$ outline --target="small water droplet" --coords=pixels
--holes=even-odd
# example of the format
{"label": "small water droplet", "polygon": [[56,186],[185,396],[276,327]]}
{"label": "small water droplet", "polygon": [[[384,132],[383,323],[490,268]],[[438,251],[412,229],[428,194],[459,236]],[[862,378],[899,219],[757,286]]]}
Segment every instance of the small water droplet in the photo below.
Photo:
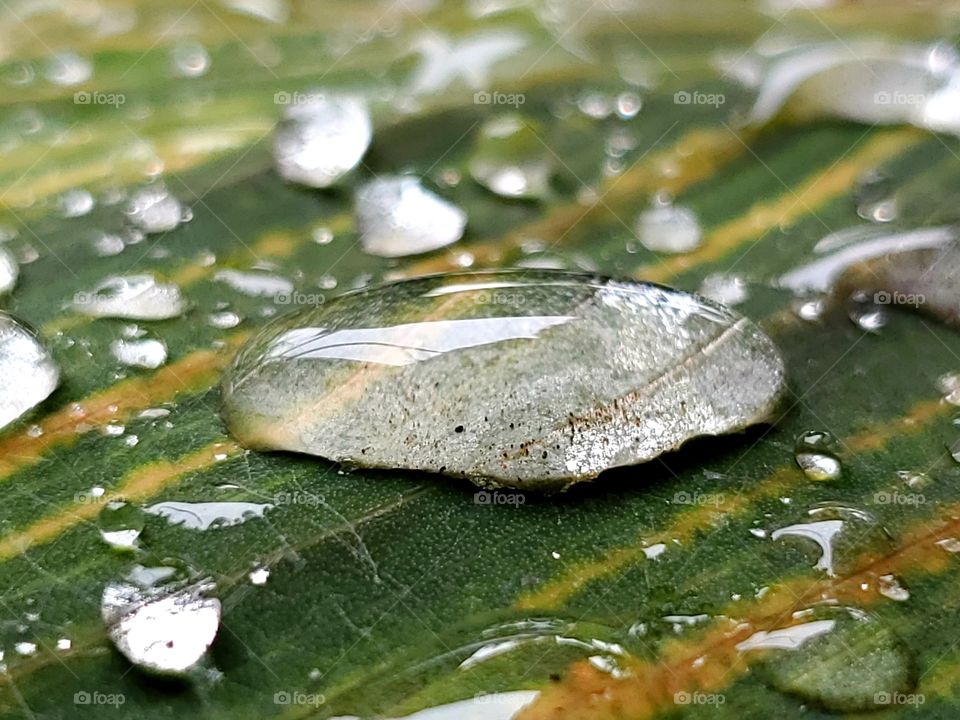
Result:
{"label": "small water droplet", "polygon": [[937,545],[950,553],[960,553],[960,539],[956,538],[946,538],[941,540],[937,541]]}
{"label": "small water droplet", "polygon": [[58,198],[58,203],[61,216],[65,218],[74,218],[83,216],[91,212],[95,205],[95,201],[92,195],[89,191],[78,188],[64,191]]}
{"label": "small water droplet", "polygon": [[161,184],[156,184],[141,189],[134,193],[129,202],[127,209],[127,214],[131,221],[146,233],[160,233],[174,230],[183,220],[183,208],[179,200],[174,196]]}
{"label": "small water droplet", "polygon": [[636,116],[642,108],[642,102],[640,96],[633,92],[628,91],[620,94],[616,100],[616,111],[618,116],[622,119],[630,119]]}
{"label": "small water droplet", "polygon": [[195,41],[180,41],[173,48],[171,52],[171,58],[176,74],[183,77],[192,78],[202,76],[209,70],[210,58],[205,48]]}
{"label": "small water droplet", "polygon": [[268,297],[289,296],[295,287],[289,279],[276,275],[258,271],[245,272],[229,269],[224,269],[216,271],[214,278],[217,282],[222,282],[236,291],[251,297]]}
{"label": "small water droplet", "polygon": [[372,124],[366,103],[362,98],[315,92],[305,95],[281,92],[277,94],[278,102],[287,102],[282,119],[277,127],[273,141],[273,151],[276,168],[284,179],[317,188],[329,187],[357,165],[365,153],[372,139]]}
{"label": "small water droplet", "polygon": [[511,198],[543,198],[548,192],[552,164],[548,149],[539,138],[542,131],[531,121],[516,114],[499,117],[485,123],[482,128],[469,164],[470,173],[475,180],[496,194]]}
{"label": "small water droplet", "polygon": [[938,377],[938,388],[942,395],[944,400],[952,405],[960,406],[960,374],[956,373],[948,373]]}
{"label": "small water droplet", "polygon": [[14,649],[17,654],[25,657],[33,655],[37,652],[37,643],[26,641],[23,641],[15,643]]}
{"label": "small water droplet", "polygon": [[410,176],[383,176],[363,186],[357,193],[355,201],[356,222],[363,248],[368,253],[385,257],[399,257],[427,252],[452,244],[462,237],[467,219],[466,214],[457,207],[424,188],[418,178]]}
{"label": "small water droplet", "polygon": [[887,324],[887,315],[885,309],[873,302],[872,298],[863,293],[857,292],[850,299],[848,305],[848,317],[861,329],[867,332],[877,333]]}
{"label": "small water droplet", "polygon": [[19,274],[19,269],[15,258],[12,253],[0,245],[0,296],[8,293],[15,287]]}
{"label": "small water droplet", "polygon": [[208,315],[208,323],[213,327],[219,329],[229,329],[238,326],[242,320],[241,316],[236,313],[229,311],[213,313]]}
{"label": "small water droplet", "polygon": [[893,600],[902,602],[907,600],[911,597],[909,591],[901,585],[896,577],[890,574],[885,574],[878,577],[878,590],[881,595]]}
{"label": "small water droplet", "polygon": [[110,347],[113,355],[120,363],[126,366],[150,369],[156,369],[165,363],[167,359],[167,349],[164,342],[157,339],[148,338],[133,340],[119,339],[112,342]]}
{"label": "small water droplet", "polygon": [[262,586],[267,583],[270,573],[270,568],[260,567],[254,569],[248,574],[248,578],[251,583],[256,586]]}
{"label": "small water droplet", "polygon": [[702,240],[702,232],[699,221],[693,211],[687,207],[670,204],[661,204],[652,207],[642,212],[637,218],[634,231],[640,243],[650,251],[665,253],[686,253],[698,248]]}
{"label": "small water droplet", "polygon": [[119,501],[111,501],[106,504],[100,512],[98,517],[99,529],[102,539],[114,549],[123,551],[136,549],[137,541],[144,527],[145,521],[144,515],[140,508],[132,504]]}
{"label": "small water droplet", "polygon": [[42,346],[33,332],[10,316],[0,311],[0,428],[5,427],[22,416],[49,396],[59,384],[59,370],[49,352]]}
{"label": "small water droplet", "polygon": [[841,475],[842,467],[840,461],[836,455],[838,444],[835,438],[827,431],[812,430],[803,433],[798,437],[795,446],[795,459],[798,465],[809,479],[816,481],[837,480]]}
{"label": "small water droplet", "polygon": [[703,280],[698,291],[700,295],[709,299],[727,306],[735,306],[745,301],[748,297],[748,291],[746,282],[743,278],[733,275],[715,273],[707,276]]}
{"label": "small water droplet", "polygon": [[107,233],[100,233],[93,239],[92,243],[95,253],[101,257],[106,257],[118,255],[125,249],[125,244],[123,238],[117,234]]}
{"label": "small water droplet", "polygon": [[593,119],[604,119],[610,116],[613,111],[613,105],[611,98],[599,92],[588,91],[581,94],[577,100],[577,108],[584,114]]}
{"label": "small water droplet", "polygon": [[113,276],[106,279],[89,292],[80,292],[75,295],[71,307],[77,312],[95,318],[108,317],[145,320],[157,320],[173,318],[183,314],[188,309],[188,304],[177,285],[170,283],[160,283],[152,275],[143,275]]}
{"label": "small water droplet", "polygon": [[57,650],[64,651],[68,651],[72,648],[72,643],[70,639],[65,637],[57,639],[56,646]]}
{"label": "small water droplet", "polygon": [[45,77],[51,82],[58,85],[67,86],[77,85],[85,82],[91,78],[93,73],[93,66],[90,60],[71,52],[61,52],[50,58],[46,65],[44,72]]}

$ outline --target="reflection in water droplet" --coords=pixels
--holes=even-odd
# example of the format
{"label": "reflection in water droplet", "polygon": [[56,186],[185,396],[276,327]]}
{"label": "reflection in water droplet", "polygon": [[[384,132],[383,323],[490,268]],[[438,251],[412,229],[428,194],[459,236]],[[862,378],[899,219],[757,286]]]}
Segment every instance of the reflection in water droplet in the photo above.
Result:
{"label": "reflection in water droplet", "polygon": [[160,283],[150,274],[115,276],[105,279],[90,292],[82,292],[75,295],[71,306],[75,311],[88,316],[97,318],[108,317],[147,320],[159,320],[172,318],[183,314],[188,309],[188,304],[177,285],[170,283]]}
{"label": "reflection in water droplet", "polygon": [[65,218],[74,218],[83,216],[91,212],[95,205],[94,199],[89,191],[78,188],[64,191],[58,198],[58,203],[61,216]]}
{"label": "reflection in water droplet", "polygon": [[809,479],[816,481],[836,480],[840,477],[842,469],[840,461],[836,455],[838,443],[830,433],[825,431],[806,431],[797,438],[795,449],[795,458],[798,465]]}
{"label": "reflection in water droplet", "polygon": [[627,91],[620,94],[616,100],[616,111],[618,116],[622,119],[630,119],[636,116],[642,108],[642,102],[640,97],[635,93]]}
{"label": "reflection in water droplet", "polygon": [[39,342],[34,333],[5,313],[0,312],[0,428],[7,426],[48,397],[59,384],[59,371],[52,357]]}
{"label": "reflection in water droplet", "polygon": [[294,290],[294,285],[289,279],[274,275],[261,272],[244,272],[228,269],[216,271],[214,280],[224,283],[236,291],[252,297],[273,297],[289,295]]}
{"label": "reflection in water droplet", "polygon": [[889,706],[891,696],[910,692],[915,683],[912,658],[894,633],[876,618],[851,608],[830,608],[820,607],[794,615],[812,619],[801,624],[756,634],[737,647],[753,661],[753,667],[761,679],[774,688],[827,711],[848,712],[884,709]]}
{"label": "reflection in water droplet", "polygon": [[109,233],[101,233],[96,236],[92,242],[95,253],[101,257],[113,256],[121,253],[125,248],[125,243],[122,237],[118,235]]}
{"label": "reflection in water droplet", "polygon": [[179,200],[175,197],[161,184],[157,184],[138,190],[131,198],[128,205],[127,212],[129,219],[146,233],[159,233],[171,231],[177,227],[184,219],[184,210]]}
{"label": "reflection in water droplet", "polygon": [[875,303],[872,297],[864,293],[856,292],[848,299],[848,317],[861,329],[867,332],[877,333],[887,324],[887,315],[883,307]]}
{"label": "reflection in water droplet", "polygon": [[948,373],[938,377],[938,387],[945,401],[956,406],[960,406],[960,374],[956,373]]}
{"label": "reflection in water droplet", "polygon": [[105,542],[113,548],[119,550],[131,550],[135,548],[139,537],[144,527],[144,515],[140,508],[132,504],[119,501],[111,501],[105,505],[99,514],[98,519],[100,535]]}
{"label": "reflection in water droplet", "polygon": [[19,274],[19,270],[17,262],[12,253],[0,245],[0,296],[10,292],[16,284]]}
{"label": "reflection in water droplet", "polygon": [[204,531],[209,529],[240,524],[254,518],[262,518],[266,512],[274,507],[272,504],[260,504],[245,502],[187,502],[170,501],[157,503],[143,509],[145,513],[165,518],[171,525],[182,525],[187,529]]}
{"label": "reflection in water droplet", "polygon": [[135,340],[119,339],[112,342],[110,347],[113,355],[120,363],[126,366],[152,369],[156,369],[165,363],[167,359],[167,347],[161,340],[148,338]]}
{"label": "reflection in water droplet", "polygon": [[700,245],[702,238],[702,232],[699,221],[693,211],[686,207],[669,204],[652,207],[642,212],[637,218],[635,231],[638,239],[647,249],[657,252],[670,253],[684,253],[692,251]]}
{"label": "reflection in water droplet", "polygon": [[84,83],[92,77],[93,67],[91,61],[71,52],[61,52],[51,58],[47,63],[44,74],[49,81],[57,85],[68,86]]}
{"label": "reflection in water droplet", "polygon": [[263,567],[257,567],[248,574],[248,578],[251,583],[256,586],[262,586],[266,584],[269,578],[270,574],[269,568]]}
{"label": "reflection in water droplet", "polygon": [[208,323],[213,327],[219,329],[229,329],[237,326],[241,323],[242,319],[238,314],[230,311],[222,311],[224,312],[213,313],[208,316]]}
{"label": "reflection in water droplet", "polygon": [[364,251],[374,255],[386,257],[399,257],[432,251],[454,243],[462,237],[467,219],[466,214],[457,207],[424,188],[416,177],[408,176],[383,176],[364,185],[357,193],[355,200],[356,223]]}
{"label": "reflection in water droplet", "polygon": [[745,301],[748,296],[747,282],[739,276],[715,273],[707,276],[703,280],[698,291],[701,296],[728,306],[735,306]]}
{"label": "reflection in water droplet", "polygon": [[483,125],[469,164],[470,173],[475,180],[498,195],[513,198],[542,198],[547,194],[552,166],[548,149],[539,138],[543,131],[530,121],[516,114],[511,114],[489,121]]}
{"label": "reflection in water droplet", "polygon": [[207,595],[215,589],[210,580],[187,584],[177,580],[177,569],[170,567],[150,567],[136,566],[126,581],[106,585],[101,601],[101,615],[113,644],[130,662],[144,670],[164,675],[183,675],[200,661],[213,641],[219,628],[221,609],[220,601]]}
{"label": "reflection in water droplet", "polygon": [[277,96],[279,102],[288,103],[284,110],[283,117],[275,132],[273,143],[273,151],[276,168],[284,179],[317,188],[329,187],[356,166],[365,153],[372,139],[372,124],[366,103],[362,98],[314,92],[308,94],[279,92]]}
{"label": "reflection in water droplet", "polygon": [[907,600],[911,597],[909,591],[901,585],[896,577],[890,574],[882,575],[878,578],[878,589],[881,595],[893,600],[902,602]]}
{"label": "reflection in water droplet", "polygon": [[175,71],[179,76],[190,78],[202,76],[208,71],[210,64],[210,59],[205,47],[194,41],[179,41],[170,52]]}

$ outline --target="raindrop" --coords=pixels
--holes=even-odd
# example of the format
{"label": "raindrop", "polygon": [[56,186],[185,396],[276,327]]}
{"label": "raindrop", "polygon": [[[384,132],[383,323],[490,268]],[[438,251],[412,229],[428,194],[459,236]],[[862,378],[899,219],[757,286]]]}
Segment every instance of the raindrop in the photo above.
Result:
{"label": "raindrop", "polygon": [[[770,418],[785,388],[782,360],[773,344],[754,324],[724,308],[679,291],[648,284],[616,281],[593,275],[544,271],[458,273],[400,282],[341,296],[322,306],[293,313],[253,338],[223,379],[224,415],[233,434],[251,446],[304,452],[364,466],[407,468],[464,476],[488,484],[560,487],[595,476],[606,468],[648,461],[698,435],[727,433]],[[336,391],[354,374],[376,377],[377,393]],[[412,427],[405,418],[423,418]],[[673,382],[657,382],[666,372]]]}
{"label": "raindrop", "polygon": [[222,282],[238,292],[253,297],[266,297],[289,296],[294,288],[293,283],[287,278],[262,272],[245,272],[229,269],[225,269],[216,271],[214,278],[217,282]]}
{"label": "raindrop", "polygon": [[691,252],[699,246],[702,240],[702,229],[694,212],[687,207],[670,204],[655,205],[640,213],[635,224],[635,231],[637,238],[648,250],[666,253],[684,253]]}
{"label": "raindrop", "polygon": [[267,583],[270,573],[269,568],[263,567],[259,567],[254,569],[248,574],[248,578],[251,583],[256,586],[262,586]]}
{"label": "raindrop", "polygon": [[113,355],[120,363],[126,366],[154,369],[159,367],[167,361],[167,348],[163,341],[149,338],[133,340],[119,339],[112,342],[110,347]]}
{"label": "raindrop", "polygon": [[910,598],[910,594],[908,590],[901,585],[896,577],[890,574],[882,575],[878,578],[878,590],[880,594],[890,599],[903,602]]}
{"label": "raindrop", "polygon": [[334,238],[334,234],[332,230],[324,225],[313,229],[312,234],[312,238],[314,242],[320,245],[326,245],[331,243]]}
{"label": "raindrop", "polygon": [[50,354],[40,343],[32,331],[7,314],[0,312],[0,430],[22,416],[49,396],[59,384],[59,371]]}
{"label": "raindrop", "polygon": [[219,329],[230,329],[236,327],[241,323],[242,319],[238,314],[230,311],[223,311],[208,315],[208,323],[213,327]]}
{"label": "raindrop", "polygon": [[361,98],[313,92],[302,98],[297,94],[278,93],[281,99],[292,103],[286,107],[273,139],[274,160],[279,174],[286,180],[318,188],[329,187],[356,166],[364,155],[372,140],[372,125],[366,102]]}
{"label": "raindrop", "polygon": [[72,641],[68,638],[59,638],[56,643],[57,650],[64,651],[69,651],[72,646]]}
{"label": "raindrop", "polygon": [[142,320],[157,320],[173,318],[182,315],[188,309],[188,304],[177,285],[170,283],[160,283],[151,275],[113,276],[105,279],[90,292],[80,292],[75,295],[71,307],[77,312],[95,318],[109,317]]}
{"label": "raindrop", "polygon": [[216,588],[211,581],[205,580],[190,584],[178,579],[178,568],[136,566],[125,581],[106,585],[101,601],[101,615],[113,644],[134,665],[149,672],[165,675],[183,675],[197,665],[213,641],[219,628],[221,609],[220,601],[208,595]]}
{"label": "raindrop", "polygon": [[44,73],[45,77],[51,82],[58,85],[69,86],[81,84],[89,80],[93,73],[93,66],[90,60],[71,52],[63,52],[55,55],[47,62]]}
{"label": "raindrop", "polygon": [[848,301],[848,318],[862,330],[872,333],[878,333],[887,323],[887,314],[883,307],[875,303],[871,297],[861,292],[855,292]]}
{"label": "raindrop", "polygon": [[19,269],[15,258],[11,252],[0,245],[0,296],[4,295],[10,292],[16,284],[19,274]]}
{"label": "raindrop", "polygon": [[121,253],[125,248],[125,244],[123,238],[118,235],[110,233],[100,233],[93,239],[93,247],[96,254],[101,257],[115,256]]}
{"label": "raindrop", "polygon": [[613,105],[609,97],[599,92],[585,92],[578,97],[577,104],[578,109],[585,115],[594,119],[604,119],[610,116],[613,111]]}
{"label": "raindrop", "polygon": [[210,529],[241,524],[251,519],[263,517],[267,511],[273,508],[273,504],[260,504],[245,502],[188,502],[169,501],[158,503],[144,508],[145,513],[164,518],[172,525],[181,525],[187,529],[204,531]]}
{"label": "raindrop", "polygon": [[83,189],[78,188],[65,191],[59,196],[58,203],[61,216],[65,218],[74,218],[86,215],[92,211],[95,205],[95,201],[91,193]]}
{"label": "raindrop", "polygon": [[841,464],[836,454],[838,443],[834,437],[827,431],[814,431],[803,432],[797,439],[795,446],[795,458],[798,465],[809,479],[817,481],[837,480],[841,474]]}
{"label": "raindrop", "polygon": [[111,501],[106,504],[99,514],[98,518],[100,535],[105,542],[116,550],[134,550],[137,546],[137,541],[144,527],[144,515],[140,508],[132,504],[119,501]]}
{"label": "raindrop", "polygon": [[363,186],[357,193],[355,203],[356,221],[364,252],[384,257],[399,257],[427,252],[450,245],[462,237],[467,218],[462,210],[423,187],[417,178],[410,176],[383,176]]}
{"label": "raindrop", "polygon": [[192,78],[202,76],[208,71],[210,64],[210,58],[205,48],[197,42],[191,41],[181,41],[174,46],[171,52],[171,57],[176,74],[183,77]]}
{"label": "raindrop", "polygon": [[642,105],[641,98],[636,93],[627,91],[620,94],[616,100],[616,111],[618,116],[622,119],[630,119],[636,116],[641,109]]}
{"label": "raindrop", "polygon": [[748,297],[748,291],[746,282],[743,278],[733,275],[716,273],[706,276],[703,280],[698,291],[700,295],[716,302],[729,306],[733,306],[743,303]]}
{"label": "raindrop", "polygon": [[481,129],[469,166],[471,176],[479,183],[498,195],[511,198],[543,198],[548,192],[552,166],[547,148],[539,138],[543,131],[531,121],[515,114],[498,117],[485,123]]}
{"label": "raindrop", "polygon": [[183,220],[184,210],[179,200],[175,197],[161,184],[157,184],[140,189],[132,196],[127,209],[127,214],[131,221],[146,233],[160,233],[170,231],[177,227]]}
{"label": "raindrop", "polygon": [[854,194],[858,215],[862,218],[877,223],[886,223],[897,219],[898,209],[897,200],[893,195],[891,177],[875,170],[871,170],[860,178],[855,189]]}

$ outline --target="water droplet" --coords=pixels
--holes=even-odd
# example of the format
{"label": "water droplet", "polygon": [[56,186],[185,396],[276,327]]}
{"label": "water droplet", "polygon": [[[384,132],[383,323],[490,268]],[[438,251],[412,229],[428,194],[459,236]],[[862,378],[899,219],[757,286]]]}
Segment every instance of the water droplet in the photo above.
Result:
{"label": "water droplet", "polygon": [[636,116],[641,109],[642,105],[641,97],[633,92],[628,91],[620,94],[616,100],[616,111],[618,116],[622,119],[630,119]]}
{"label": "water droplet", "polygon": [[893,195],[892,180],[887,174],[872,170],[863,175],[858,181],[854,194],[858,215],[862,218],[877,223],[887,223],[896,219],[898,212],[897,200]]}
{"label": "water droplet", "polygon": [[248,574],[248,578],[251,583],[256,586],[262,586],[267,583],[270,573],[269,568],[261,567],[257,567]]}
{"label": "water droplet", "polygon": [[110,347],[113,355],[120,363],[126,366],[155,369],[164,364],[167,359],[167,348],[163,341],[156,339],[145,339],[131,340],[119,339],[112,342]]}
{"label": "water droplet", "polygon": [[[784,388],[783,365],[774,345],[758,328],[736,314],[682,292],[643,283],[615,281],[592,275],[542,271],[459,273],[401,282],[339,297],[322,306],[293,313],[253,339],[239,355],[224,380],[224,416],[236,437],[252,446],[299,451],[365,466],[409,468],[469,477],[492,484],[560,486],[593,477],[606,468],[646,461],[698,435],[728,432],[769,418]],[[354,375],[376,378],[377,393],[337,390]],[[675,383],[654,382],[666,372],[676,376]],[[348,435],[335,429],[350,426]]]}
{"label": "water droplet", "polygon": [[27,641],[15,642],[14,649],[17,654],[25,657],[33,655],[37,652],[37,647],[36,643]]}
{"label": "water droplet", "polygon": [[245,272],[228,269],[223,269],[216,272],[214,276],[215,280],[224,283],[236,291],[252,297],[266,297],[289,296],[295,287],[289,279],[275,275],[262,272]]}
{"label": "water droplet", "polygon": [[763,653],[754,662],[753,667],[761,679],[774,688],[825,710],[835,712],[853,712],[888,708],[893,695],[908,693],[915,684],[912,659],[907,650],[893,632],[876,618],[851,608],[818,608],[800,614],[804,622],[780,629],[758,633],[737,647],[748,654]]}
{"label": "water droplet", "polygon": [[809,479],[816,481],[822,481],[835,480],[839,478],[842,470],[840,461],[836,455],[838,444],[836,440],[828,431],[806,431],[797,438],[795,449],[795,458],[798,465]]}
{"label": "water droplet", "polygon": [[207,580],[189,584],[178,580],[175,567],[150,567],[136,566],[126,581],[107,584],[101,600],[101,615],[113,644],[130,662],[144,670],[162,675],[183,675],[197,665],[213,641],[219,628],[221,609],[220,601],[207,595],[214,590],[214,584]]}
{"label": "water droplet", "polygon": [[7,314],[0,312],[0,429],[5,427],[22,416],[49,396],[59,384],[59,371],[50,354],[40,343],[34,333]]}
{"label": "water droplet", "polygon": [[90,60],[71,52],[61,52],[52,57],[47,63],[44,73],[45,77],[51,82],[58,85],[69,86],[81,84],[89,80],[93,73],[93,66]]}
{"label": "water droplet", "polygon": [[698,220],[693,211],[686,207],[668,204],[654,206],[640,213],[636,221],[635,231],[638,239],[648,250],[666,253],[684,253],[692,251],[700,245],[702,238],[702,231]]}
{"label": "water droplet", "polygon": [[368,253],[385,257],[399,257],[427,252],[450,245],[462,237],[467,219],[462,210],[424,188],[416,177],[408,176],[383,176],[365,185],[357,192],[355,209],[357,228],[360,234],[363,248]]}
{"label": "water droplet", "polygon": [[65,218],[74,218],[83,216],[91,212],[95,205],[95,201],[91,193],[83,189],[78,188],[65,191],[59,196],[58,203],[61,216]]}
{"label": "water droplet", "polygon": [[577,101],[577,107],[583,114],[594,119],[604,119],[610,116],[613,111],[613,105],[609,97],[599,92],[585,92],[580,95]]}
{"label": "water droplet", "polygon": [[952,405],[960,406],[960,373],[948,373],[938,377],[938,388],[942,395],[944,400]]}
{"label": "water droplet", "polygon": [[183,220],[184,210],[179,200],[174,196],[161,184],[155,184],[138,190],[130,199],[127,210],[127,214],[131,221],[146,233],[160,233],[174,230]]}
{"label": "water droplet", "polygon": [[701,296],[728,306],[735,306],[745,301],[748,296],[747,284],[744,279],[737,276],[715,273],[705,277],[698,291]]}
{"label": "water droplet", "polygon": [[160,283],[151,275],[113,276],[105,279],[90,292],[80,292],[75,295],[71,307],[77,312],[95,318],[108,317],[145,320],[159,320],[172,318],[183,314],[188,309],[188,304],[177,285],[170,283]]}
{"label": "water droplet", "polygon": [[314,242],[320,245],[326,245],[331,243],[334,238],[334,234],[332,230],[324,225],[313,229],[312,234],[312,238]]}
{"label": "water droplet", "polygon": [[883,307],[875,303],[872,297],[858,291],[848,300],[848,317],[861,329],[867,332],[877,333],[887,324],[887,316]]}
{"label": "water droplet", "polygon": [[798,539],[807,547],[812,543],[818,547],[818,558],[814,567],[832,577],[844,573],[852,567],[863,552],[889,551],[892,539],[876,518],[866,511],[846,506],[827,504],[809,510],[804,521],[775,530],[769,535],[773,541]]}
{"label": "water droplet", "polygon": [[12,253],[0,245],[0,296],[8,293],[15,287],[19,274],[19,270],[17,262]]}
{"label": "water droplet", "polygon": [[251,519],[263,517],[267,511],[273,508],[273,504],[260,504],[245,502],[185,502],[170,501],[154,504],[143,509],[148,514],[162,517],[173,525],[181,525],[187,529],[204,531],[215,528],[241,524]]}
{"label": "water droplet", "polygon": [[100,535],[105,542],[113,548],[119,550],[131,550],[136,548],[138,539],[144,527],[144,515],[140,508],[132,504],[119,501],[111,501],[104,506],[98,517]]}
{"label": "water droplet", "polygon": [[946,538],[935,543],[949,553],[960,553],[960,539],[954,538]]}
{"label": "water droplet", "polygon": [[176,74],[183,77],[192,78],[202,76],[209,70],[210,58],[205,48],[197,42],[191,41],[179,41],[171,51],[171,57]]}
{"label": "water droplet", "polygon": [[882,575],[878,578],[878,590],[880,594],[890,599],[903,602],[910,598],[910,594],[908,590],[901,585],[896,577],[890,574]]}
{"label": "water droplet", "polygon": [[236,327],[242,322],[242,318],[236,313],[229,311],[223,311],[208,315],[208,323],[213,327],[219,329],[228,329]]}
{"label": "water droplet", "polygon": [[372,124],[367,106],[363,98],[313,92],[303,98],[298,94],[278,93],[278,97],[292,103],[285,107],[282,119],[274,135],[273,148],[275,163],[279,174],[286,180],[318,188],[329,187],[357,165],[365,153],[372,139]]}
{"label": "water droplet", "polygon": [[56,643],[57,650],[64,651],[69,651],[72,646],[72,641],[68,638],[59,638]]}
{"label": "water droplet", "polygon": [[103,257],[114,256],[121,253],[125,248],[125,244],[123,238],[119,235],[108,233],[102,233],[93,238],[93,248],[97,255]]}
{"label": "water droplet", "polygon": [[539,137],[542,132],[533,122],[515,114],[498,117],[483,124],[469,165],[470,173],[475,180],[496,194],[511,198],[542,198],[548,193],[550,176],[552,169],[549,151]]}

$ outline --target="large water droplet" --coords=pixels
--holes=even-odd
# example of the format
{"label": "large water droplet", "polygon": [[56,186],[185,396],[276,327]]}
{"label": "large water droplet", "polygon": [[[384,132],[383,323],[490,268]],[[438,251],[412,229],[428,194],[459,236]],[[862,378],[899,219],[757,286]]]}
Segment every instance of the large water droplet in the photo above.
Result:
{"label": "large water droplet", "polygon": [[368,253],[385,257],[398,257],[422,253],[445,247],[460,239],[464,231],[467,218],[462,210],[423,187],[419,179],[411,176],[379,177],[364,186],[357,192],[355,209],[357,228],[360,234],[363,248]]}
{"label": "large water droplet", "polygon": [[134,549],[145,524],[144,515],[140,508],[135,505],[120,501],[111,501],[101,510],[98,519],[101,537],[108,545],[118,550],[130,550]]}
{"label": "large water droplet", "polygon": [[168,501],[148,506],[143,510],[149,514],[165,518],[170,524],[183,526],[189,529],[202,531],[214,528],[241,524],[251,519],[263,517],[266,512],[274,507],[272,504],[259,504],[247,502],[190,502]]}
{"label": "large water droplet", "polygon": [[11,252],[0,245],[0,296],[8,293],[15,287],[19,274],[19,269],[15,258]]}
{"label": "large water droplet", "polygon": [[654,206],[642,212],[636,220],[636,234],[639,241],[649,250],[666,253],[684,253],[692,251],[700,245],[702,238],[702,232],[699,221],[693,211],[686,207],[670,204]]}
{"label": "large water droplet", "polygon": [[10,424],[49,396],[59,384],[59,371],[51,356],[38,340],[34,333],[7,314],[0,312],[0,429]]}
{"label": "large water droplet", "polygon": [[831,712],[852,712],[883,709],[891,705],[895,697],[910,692],[915,683],[912,659],[903,644],[887,626],[875,618],[857,610],[844,608],[819,608],[799,614],[805,622],[776,630],[758,633],[737,647],[744,653],[766,652],[753,666],[758,675],[776,689]]}
{"label": "large water droplet", "polygon": [[188,309],[188,304],[177,285],[170,283],[160,283],[151,275],[113,276],[105,279],[90,292],[82,292],[75,295],[71,306],[77,312],[92,317],[108,317],[145,320],[157,320],[173,318],[183,314]]}
{"label": "large water droplet", "polygon": [[836,454],[838,447],[838,442],[828,431],[806,431],[798,437],[795,447],[795,458],[798,465],[811,480],[819,481],[834,480],[839,478],[841,474],[841,464]]}
{"label": "large water droplet", "polygon": [[184,209],[179,200],[168,191],[163,185],[157,184],[138,190],[131,198],[127,209],[127,213],[132,222],[147,233],[158,233],[170,231],[177,227],[184,219]]}
{"label": "large water droplet", "polygon": [[279,101],[288,103],[274,136],[273,145],[275,164],[280,175],[287,180],[318,188],[328,187],[356,166],[364,155],[372,139],[372,124],[365,101],[361,98],[314,92],[305,96],[281,92],[277,94]]}
{"label": "large water droplet", "polygon": [[126,581],[106,585],[101,602],[101,615],[113,644],[133,664],[149,672],[167,675],[182,675],[197,665],[213,641],[219,628],[221,610],[220,601],[207,595],[214,589],[213,583],[207,580],[189,584],[177,579],[177,569],[172,567],[149,567],[137,566]]}
{"label": "large water droplet", "polygon": [[771,341],[752,323],[726,309],[681,292],[657,286],[574,273],[525,271],[456,274],[406,281],[342,296],[320,307],[293,314],[263,330],[239,355],[224,381],[225,419],[241,441],[256,447],[293,450],[366,466],[409,468],[468,477],[482,483],[557,487],[593,477],[606,468],[647,461],[697,435],[726,433],[770,418],[784,389],[783,363]]}
{"label": "large water droplet", "polygon": [[496,194],[513,198],[542,198],[547,194],[552,166],[548,149],[539,138],[540,131],[531,122],[518,115],[508,115],[484,123],[468,168],[473,178]]}

